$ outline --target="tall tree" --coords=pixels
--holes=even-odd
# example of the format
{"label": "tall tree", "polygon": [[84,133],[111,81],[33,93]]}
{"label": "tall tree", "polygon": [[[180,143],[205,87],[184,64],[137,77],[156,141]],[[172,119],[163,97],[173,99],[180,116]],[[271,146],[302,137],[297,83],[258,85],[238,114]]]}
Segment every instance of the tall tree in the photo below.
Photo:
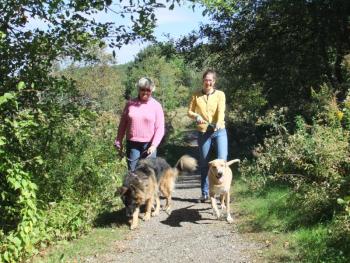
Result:
{"label": "tall tree", "polygon": [[[106,41],[112,47],[119,47],[136,39],[153,39],[152,35],[156,20],[155,9],[165,7],[164,2],[154,0],[126,1],[96,0],[32,0],[2,0],[0,4],[0,174],[0,242],[0,262],[19,262],[24,255],[33,253],[35,244],[48,237],[40,231],[45,231],[45,222],[41,221],[39,210],[49,202],[37,202],[39,191],[46,200],[54,196],[60,198],[59,187],[55,188],[62,177],[57,176],[55,183],[48,176],[48,172],[57,159],[63,154],[70,155],[62,149],[71,141],[80,144],[79,139],[85,137],[71,138],[67,135],[70,131],[69,124],[80,128],[83,136],[89,116],[94,116],[84,106],[74,83],[66,78],[52,74],[52,67],[61,57],[69,57],[73,60],[93,59],[89,48],[96,45],[104,46]],[[126,18],[125,24],[96,21],[96,15],[109,11],[119,18]],[[171,6],[181,0],[165,0]],[[87,174],[83,173],[77,182],[82,183],[81,179],[89,175],[91,168]],[[45,194],[52,189],[51,195]],[[51,181],[51,185],[45,183]]]}
{"label": "tall tree", "polygon": [[[263,1],[257,0],[233,1],[204,1],[212,15],[213,23],[202,28],[200,35],[201,39],[206,39],[207,47],[211,55],[211,63],[224,72],[227,78],[235,81],[236,77],[242,78],[251,83],[262,85],[264,94],[266,94],[270,105],[286,105],[296,109],[300,107],[302,103],[310,100],[312,87],[316,90],[323,83],[329,83],[335,91],[340,91],[339,96],[344,97],[347,89],[343,67],[344,56],[350,52],[350,36],[349,32],[350,2],[345,0],[305,0],[291,1],[267,0]],[[198,37],[192,39],[198,42]],[[189,44],[199,43],[193,41]],[[202,45],[197,46],[203,50]]]}

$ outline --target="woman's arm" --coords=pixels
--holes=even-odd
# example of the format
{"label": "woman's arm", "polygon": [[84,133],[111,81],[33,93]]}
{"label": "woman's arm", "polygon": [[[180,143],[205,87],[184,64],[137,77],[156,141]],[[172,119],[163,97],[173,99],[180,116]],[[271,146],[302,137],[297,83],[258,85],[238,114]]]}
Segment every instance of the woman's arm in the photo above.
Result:
{"label": "woman's arm", "polygon": [[115,145],[119,148],[121,147],[123,139],[124,138],[127,126],[127,117],[129,109],[129,102],[127,102],[125,106],[122,114],[121,117],[118,129],[118,132],[115,141]]}
{"label": "woman's arm", "polygon": [[165,128],[164,113],[161,105],[159,103],[156,108],[156,118],[154,130],[154,134],[151,145],[157,147],[160,143],[163,137],[165,132]]}
{"label": "woman's arm", "polygon": [[193,119],[194,119],[199,115],[195,112],[196,104],[196,99],[195,95],[193,95],[190,102],[188,109],[188,116]]}
{"label": "woman's arm", "polygon": [[226,102],[225,93],[223,92],[221,92],[221,96],[219,97],[218,104],[218,115],[217,128],[224,128],[225,126],[225,112]]}

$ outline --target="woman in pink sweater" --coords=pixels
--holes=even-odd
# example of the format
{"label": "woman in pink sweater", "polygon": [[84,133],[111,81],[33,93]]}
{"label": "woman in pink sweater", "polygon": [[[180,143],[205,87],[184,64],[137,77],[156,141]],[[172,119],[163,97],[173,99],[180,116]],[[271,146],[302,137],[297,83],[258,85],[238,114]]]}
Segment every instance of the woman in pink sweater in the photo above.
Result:
{"label": "woman in pink sweater", "polygon": [[161,141],[164,135],[164,113],[161,104],[152,97],[152,93],[155,89],[155,85],[151,79],[144,77],[137,82],[138,93],[138,97],[128,101],[123,111],[120,122],[117,136],[115,140],[115,146],[121,154],[123,150],[123,139],[126,134],[126,150],[128,169],[132,171],[134,170],[137,162],[140,158],[151,157],[156,157],[157,148]]}

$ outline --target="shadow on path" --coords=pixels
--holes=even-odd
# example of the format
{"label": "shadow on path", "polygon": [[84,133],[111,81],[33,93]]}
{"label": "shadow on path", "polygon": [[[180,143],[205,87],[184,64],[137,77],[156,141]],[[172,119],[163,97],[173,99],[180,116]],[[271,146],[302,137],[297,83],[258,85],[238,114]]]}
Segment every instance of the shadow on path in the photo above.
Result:
{"label": "shadow on path", "polygon": [[172,227],[182,227],[181,223],[187,222],[195,224],[207,224],[209,223],[197,222],[200,221],[208,219],[201,216],[200,211],[202,211],[210,209],[211,208],[197,209],[189,209],[195,205],[191,205],[186,207],[175,210],[172,211],[168,218],[163,221],[159,221],[162,223],[168,225]]}
{"label": "shadow on path", "polygon": [[172,200],[175,201],[185,202],[194,203],[198,203],[198,198],[184,198],[176,197],[172,197]]}
{"label": "shadow on path", "polygon": [[95,221],[94,223],[96,227],[115,227],[115,226],[119,227],[124,225],[128,225],[128,218],[126,217],[126,213],[125,208],[120,209],[120,210],[112,212],[107,212],[101,213]]}

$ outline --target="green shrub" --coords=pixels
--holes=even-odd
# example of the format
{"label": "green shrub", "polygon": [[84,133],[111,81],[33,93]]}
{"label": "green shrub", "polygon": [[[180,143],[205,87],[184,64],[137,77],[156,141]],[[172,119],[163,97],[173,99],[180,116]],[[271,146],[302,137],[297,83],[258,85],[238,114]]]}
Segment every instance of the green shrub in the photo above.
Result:
{"label": "green shrub", "polygon": [[295,193],[294,198],[294,204],[299,209],[302,221],[312,223],[330,216],[337,210],[338,206],[336,200],[341,194],[341,190],[344,183],[344,178],[348,176],[344,169],[348,154],[348,141],[349,137],[347,132],[345,132],[339,127],[329,127],[316,124],[310,127],[299,119],[295,134],[281,133],[275,137],[267,138],[264,142],[264,146],[257,149],[260,153],[258,159],[254,162],[252,166],[245,166],[242,168],[245,175],[253,178],[250,182],[254,184],[254,188],[262,187],[268,183],[279,181],[285,183],[293,187]]}
{"label": "green shrub", "polygon": [[[76,238],[90,229],[99,213],[103,212],[110,208],[115,199],[114,195],[116,188],[120,183],[125,172],[126,166],[125,161],[117,161],[113,144],[116,128],[116,119],[114,114],[106,112],[99,116],[95,113],[85,109],[76,108],[69,112],[64,112],[57,109],[46,114],[39,110],[38,112],[18,109],[19,98],[22,93],[18,91],[0,96],[0,110],[8,113],[6,118],[0,122],[0,184],[2,191],[0,197],[0,224],[1,228],[0,237],[0,262],[18,262],[24,258],[36,253],[42,244],[55,242],[56,240]],[[59,106],[51,103],[51,107]]]}

